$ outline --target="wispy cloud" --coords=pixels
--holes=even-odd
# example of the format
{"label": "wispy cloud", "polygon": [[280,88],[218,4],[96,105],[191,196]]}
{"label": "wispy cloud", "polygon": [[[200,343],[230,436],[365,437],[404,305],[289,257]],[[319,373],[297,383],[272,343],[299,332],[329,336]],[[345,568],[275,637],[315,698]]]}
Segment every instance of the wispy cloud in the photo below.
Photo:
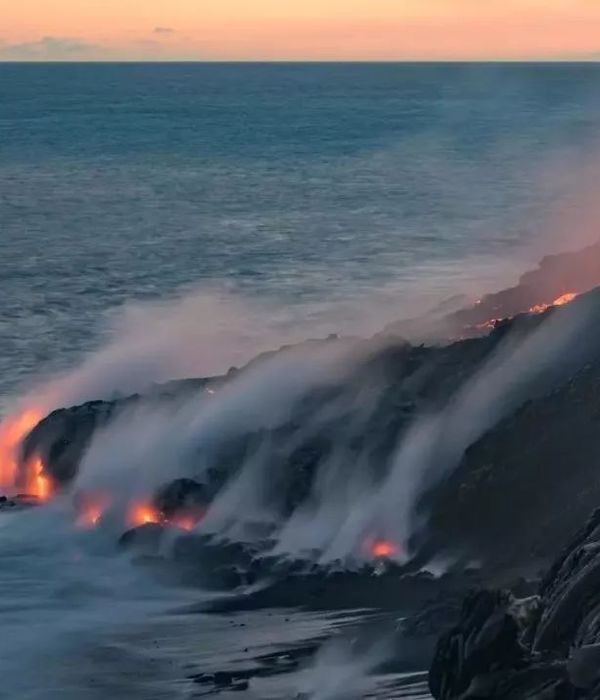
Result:
{"label": "wispy cloud", "polygon": [[153,33],[156,34],[174,34],[176,30],[170,27],[158,26],[154,28]]}
{"label": "wispy cloud", "polygon": [[27,42],[8,44],[0,44],[0,58],[11,60],[61,60],[93,57],[102,49],[97,45],[75,38],[52,36],[45,36],[40,39]]}

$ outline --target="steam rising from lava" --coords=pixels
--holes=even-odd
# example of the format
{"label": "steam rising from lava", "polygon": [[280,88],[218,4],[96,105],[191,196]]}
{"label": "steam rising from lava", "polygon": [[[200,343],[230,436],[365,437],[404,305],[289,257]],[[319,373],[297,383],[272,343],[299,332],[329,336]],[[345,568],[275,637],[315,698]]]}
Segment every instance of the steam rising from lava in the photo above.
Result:
{"label": "steam rising from lava", "polygon": [[46,501],[53,491],[51,481],[44,471],[43,463],[39,457],[32,456],[25,465],[21,463],[21,451],[22,441],[44,416],[44,412],[34,409],[25,409],[24,411],[6,419],[0,423],[0,490],[4,492],[11,492],[15,490],[20,490],[24,493]]}
{"label": "steam rising from lava", "polygon": [[[238,464],[232,478],[213,500],[201,522],[189,523],[220,536],[237,540],[254,539],[257,525],[268,526],[274,554],[303,556],[312,551],[323,562],[346,558],[403,559],[410,555],[407,545],[416,526],[414,508],[425,488],[455,466],[468,445],[526,395],[544,387],[560,372],[589,320],[584,310],[574,308],[572,313],[550,316],[533,334],[518,342],[508,339],[453,399],[436,413],[421,416],[399,442],[391,469],[382,480],[374,476],[366,456],[353,455],[351,463],[342,443],[336,446],[330,456],[320,463],[309,497],[294,510],[289,519],[281,517],[283,492],[272,487],[279,477],[269,443],[262,442]],[[167,521],[149,505],[153,492],[171,478],[190,476],[203,480],[220,447],[243,433],[270,429],[288,420],[299,398],[332,381],[352,374],[361,354],[337,348],[319,352],[312,348],[274,357],[230,381],[214,395],[195,397],[174,407],[145,406],[129,411],[97,434],[83,462],[75,488],[85,493],[108,492],[115,494],[111,506],[128,525]],[[325,410],[313,414],[305,430],[309,432],[325,425],[330,417]],[[299,437],[294,437],[280,456],[279,468],[285,469]],[[376,405],[359,399],[356,408],[368,417]]]}
{"label": "steam rising from lava", "polygon": [[[578,313],[548,319],[534,334],[518,345],[509,340],[448,404],[433,414],[421,416],[397,444],[391,471],[376,478],[366,453],[350,455],[341,443],[319,465],[308,499],[294,509],[289,518],[281,518],[283,492],[273,487],[277,477],[269,443],[262,441],[240,464],[204,514],[194,513],[168,518],[152,504],[155,492],[170,479],[188,475],[203,480],[219,447],[243,433],[260,433],[286,423],[301,398],[352,375],[364,357],[355,345],[337,344],[325,347],[305,346],[265,359],[218,389],[165,406],[149,403],[128,410],[94,436],[74,484],[76,524],[83,528],[96,527],[107,518],[128,527],[151,523],[172,525],[187,530],[197,527],[234,539],[252,538],[256,523],[267,524],[275,544],[272,552],[283,555],[317,552],[321,561],[348,558],[403,559],[410,555],[407,544],[414,529],[414,506],[425,487],[455,465],[466,447],[538,383],[543,384],[549,374],[560,371],[560,360],[576,341],[587,320]],[[45,500],[53,490],[38,456],[20,464],[21,441],[48,410],[50,396],[64,404],[68,396],[85,397],[102,385],[105,393],[127,377],[126,387],[145,387],[153,380],[170,378],[183,354],[193,355],[193,346],[179,347],[183,339],[201,345],[201,337],[170,333],[189,316],[189,309],[179,315],[174,327],[170,321],[171,307],[159,309],[157,327],[150,325],[147,308],[141,315],[144,332],[125,330],[123,344],[115,340],[70,376],[41,391],[40,408],[27,408],[0,425],[0,487],[10,490],[22,490]],[[291,439],[279,461],[284,470],[293,451],[306,435],[317,431],[350,407],[365,425],[377,408],[377,390],[372,397],[356,396],[352,406],[340,402],[314,411],[301,432]],[[577,294],[569,291],[548,305],[560,306],[571,302]],[[142,363],[131,371],[141,353]],[[184,363],[183,374],[192,373]],[[546,307],[530,309],[538,314]]]}

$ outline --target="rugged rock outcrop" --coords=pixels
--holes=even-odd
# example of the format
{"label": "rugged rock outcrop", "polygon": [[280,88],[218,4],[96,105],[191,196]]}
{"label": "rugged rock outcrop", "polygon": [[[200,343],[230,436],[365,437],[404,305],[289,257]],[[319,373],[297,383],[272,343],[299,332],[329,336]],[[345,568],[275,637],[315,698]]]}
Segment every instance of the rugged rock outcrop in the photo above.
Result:
{"label": "rugged rock outcrop", "polygon": [[[508,348],[517,347],[549,319],[570,319],[582,313],[587,320],[580,338],[558,362],[549,363],[542,372],[522,373],[482,423],[473,444],[458,445],[457,462],[465,448],[466,452],[457,469],[450,463],[446,479],[432,478],[433,487],[422,497],[410,550],[419,553],[422,563],[440,553],[450,553],[467,561],[477,560],[492,568],[521,570],[530,563],[543,569],[564,545],[591,503],[600,502],[600,487],[589,478],[592,458],[600,448],[600,432],[596,428],[600,387],[600,290],[595,290],[566,305],[540,314],[522,315],[498,325],[489,335],[438,346],[414,346],[399,338],[378,338],[353,343],[353,359],[346,372],[310,385],[265,426],[236,424],[234,431],[217,431],[209,441],[204,438],[186,445],[186,467],[173,483],[166,480],[156,505],[165,516],[185,508],[185,502],[203,510],[249,459],[260,451],[261,469],[269,475],[263,489],[276,518],[285,519],[310,496],[319,470],[334,454],[347,465],[357,464],[375,481],[387,475],[404,435],[422,415],[453,414],[458,396],[478,376],[477,391],[488,391],[480,372]],[[262,361],[258,358],[250,366],[224,377],[174,382],[147,395],[93,402],[53,412],[33,430],[24,442],[24,458],[39,455],[54,484],[66,486],[72,480],[95,432],[120,416],[132,404],[176,401],[197,396],[213,385],[226,392]],[[448,440],[442,440],[430,462],[445,463]],[[442,429],[452,433],[453,421]],[[537,361],[530,352],[526,362]],[[334,338],[322,342],[345,342]]]}
{"label": "rugged rock outcrop", "polygon": [[[211,472],[217,488],[249,450],[269,439],[273,461],[289,463],[289,509],[301,501],[317,466],[329,455],[332,445],[345,445],[350,455],[367,454],[367,461],[381,465],[373,468],[384,471],[393,447],[414,418],[424,412],[437,410],[486,362],[507,336],[520,337],[537,327],[543,320],[542,316],[522,316],[500,326],[487,336],[439,346],[414,346],[399,338],[389,337],[356,342],[352,349],[358,359],[341,379],[311,386],[273,427],[266,430],[244,430],[221,446],[213,456],[214,468]],[[270,354],[252,362],[246,367],[225,377],[186,380],[159,387],[148,395],[96,401],[54,411],[37,425],[23,442],[24,462],[34,453],[42,458],[47,472],[58,485],[72,481],[93,434],[135,404],[177,401],[196,395],[213,385],[223,386],[270,358]]]}
{"label": "rugged rock outcrop", "polygon": [[437,700],[474,700],[479,697],[494,700],[569,700],[574,699],[598,700],[600,696],[600,510],[597,510],[556,562],[540,585],[538,595],[527,599],[518,599],[508,591],[480,591],[469,595],[464,603],[459,623],[439,640],[430,671],[430,689]]}
{"label": "rugged rock outcrop", "polygon": [[600,482],[593,476],[597,455],[600,451],[600,361],[596,360],[587,364],[559,387],[544,396],[527,402],[514,413],[500,422],[467,450],[458,468],[424,498],[420,509],[430,515],[427,530],[423,535],[422,547],[432,552],[453,551],[459,543],[467,557],[484,560],[496,569],[508,568],[516,561],[530,561],[533,567],[542,566],[567,544],[570,537],[580,527],[583,513],[589,513],[600,501]]}
{"label": "rugged rock outcrop", "polygon": [[486,328],[491,326],[490,321],[510,318],[531,309],[544,307],[567,293],[582,294],[600,285],[600,241],[577,251],[560,253],[544,257],[535,269],[525,272],[515,286],[485,295],[473,305],[446,311],[442,307],[428,317],[399,321],[389,326],[389,331],[430,340],[453,337],[467,337],[480,335]]}

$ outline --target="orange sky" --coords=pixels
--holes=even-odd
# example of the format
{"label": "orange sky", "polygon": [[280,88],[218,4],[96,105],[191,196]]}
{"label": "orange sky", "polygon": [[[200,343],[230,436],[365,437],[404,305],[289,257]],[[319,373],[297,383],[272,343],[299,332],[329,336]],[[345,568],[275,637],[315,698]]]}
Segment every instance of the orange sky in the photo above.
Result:
{"label": "orange sky", "polygon": [[318,59],[331,60],[476,59],[600,59],[600,0],[0,0],[0,58],[7,60],[152,59],[247,60]]}

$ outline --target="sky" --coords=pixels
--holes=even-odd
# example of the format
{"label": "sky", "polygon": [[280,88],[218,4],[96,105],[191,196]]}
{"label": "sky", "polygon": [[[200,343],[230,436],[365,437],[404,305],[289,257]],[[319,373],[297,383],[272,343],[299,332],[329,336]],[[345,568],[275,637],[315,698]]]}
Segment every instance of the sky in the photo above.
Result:
{"label": "sky", "polygon": [[600,60],[600,0],[0,0],[0,60]]}

